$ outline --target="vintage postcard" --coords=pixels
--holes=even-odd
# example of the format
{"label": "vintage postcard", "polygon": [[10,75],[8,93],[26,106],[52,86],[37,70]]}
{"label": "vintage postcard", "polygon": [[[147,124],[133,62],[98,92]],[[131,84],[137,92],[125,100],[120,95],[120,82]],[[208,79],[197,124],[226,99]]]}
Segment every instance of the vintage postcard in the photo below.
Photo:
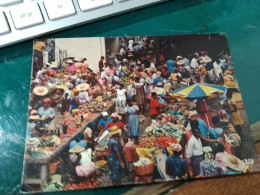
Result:
{"label": "vintage postcard", "polygon": [[33,42],[34,47],[28,121],[26,136],[24,164],[21,192],[42,192],[70,190],[170,181],[248,173],[259,171],[259,159],[251,133],[234,69],[226,37],[224,34],[195,34],[193,35],[144,36],[104,38],[70,38],[39,40]]}

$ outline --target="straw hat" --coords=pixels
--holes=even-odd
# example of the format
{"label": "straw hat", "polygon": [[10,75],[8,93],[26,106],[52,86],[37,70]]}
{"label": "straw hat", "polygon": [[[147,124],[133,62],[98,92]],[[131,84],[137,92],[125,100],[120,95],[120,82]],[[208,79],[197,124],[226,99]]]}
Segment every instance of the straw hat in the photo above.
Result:
{"label": "straw hat", "polygon": [[40,115],[39,117],[37,110],[32,110],[30,114],[29,119],[34,120],[40,119]]}
{"label": "straw hat", "polygon": [[110,129],[110,133],[108,134],[113,135],[120,133],[121,131],[122,130],[117,128],[119,127],[115,126],[112,126]]}
{"label": "straw hat", "polygon": [[75,93],[79,93],[79,90],[75,88],[73,90],[74,95]]}
{"label": "straw hat", "polygon": [[88,90],[89,88],[89,84],[85,83],[83,83],[76,86],[76,88],[80,91]]}
{"label": "straw hat", "polygon": [[222,155],[221,158],[221,159],[227,166],[228,167],[236,171],[241,171],[245,169],[245,165],[241,160],[234,156],[233,155],[225,154],[226,155]]}
{"label": "straw hat", "polygon": [[71,64],[73,64],[74,63],[72,59],[70,59],[66,61],[66,63]]}
{"label": "straw hat", "polygon": [[48,93],[48,89],[46,87],[40,86],[39,87],[35,87],[33,90],[34,93],[38,96],[44,96]]}
{"label": "straw hat", "polygon": [[201,54],[207,54],[209,52],[201,51]]}
{"label": "straw hat", "polygon": [[59,64],[58,62],[54,61],[55,62],[51,62],[50,68],[58,68]]}
{"label": "straw hat", "polygon": [[178,60],[180,61],[177,61],[177,65],[179,65],[180,66],[185,64],[186,63],[182,60]]}
{"label": "straw hat", "polygon": [[74,153],[79,153],[85,150],[85,148],[77,145],[75,145],[71,150],[70,148],[69,152]]}
{"label": "straw hat", "polygon": [[207,63],[212,62],[212,59],[207,56],[205,57],[203,57],[201,58],[204,63]]}
{"label": "straw hat", "polygon": [[56,86],[56,89],[60,89],[67,90],[67,87],[63,84]]}

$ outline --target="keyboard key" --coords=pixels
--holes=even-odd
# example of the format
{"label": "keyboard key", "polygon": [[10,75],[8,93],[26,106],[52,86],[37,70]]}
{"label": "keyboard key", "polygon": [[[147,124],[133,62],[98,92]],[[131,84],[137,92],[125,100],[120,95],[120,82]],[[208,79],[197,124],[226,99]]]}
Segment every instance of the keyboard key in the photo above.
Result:
{"label": "keyboard key", "polygon": [[114,2],[111,0],[78,0],[78,1],[81,11],[85,12],[86,11],[98,8],[109,5],[110,5]]}
{"label": "keyboard key", "polygon": [[40,9],[37,3],[25,3],[27,4],[22,4],[18,6],[15,6],[10,9],[10,13],[12,17],[15,27],[19,30],[25,28],[35,25],[40,24],[44,22]]}
{"label": "keyboard key", "polygon": [[71,0],[44,0],[44,4],[48,14],[50,20],[54,20],[58,19],[72,15],[74,15],[76,12],[73,4]]}
{"label": "keyboard key", "polygon": [[0,34],[4,34],[10,32],[9,25],[8,24],[4,13],[0,11]]}
{"label": "keyboard key", "polygon": [[6,6],[17,3],[21,2],[23,0],[0,0],[0,6]]}

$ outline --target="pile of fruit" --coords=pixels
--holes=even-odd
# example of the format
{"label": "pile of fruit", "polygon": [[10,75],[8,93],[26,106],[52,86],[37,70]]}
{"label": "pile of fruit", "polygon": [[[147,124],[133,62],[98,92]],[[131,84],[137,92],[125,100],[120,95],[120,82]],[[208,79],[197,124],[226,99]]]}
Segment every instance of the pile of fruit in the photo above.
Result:
{"label": "pile of fruit", "polygon": [[98,186],[100,182],[96,179],[94,178],[90,178],[85,181],[83,181],[78,184],[73,183],[71,184],[67,183],[65,186],[65,189],[71,190],[76,189],[92,188],[93,188]]}
{"label": "pile of fruit", "polygon": [[174,137],[169,137],[161,136],[157,138],[157,140],[159,147],[168,147],[172,146],[169,144],[173,143],[171,144],[175,144],[177,143],[177,139]]}
{"label": "pile of fruit", "polygon": [[230,69],[229,67],[229,69],[225,71],[224,76],[224,85],[227,87],[238,87],[238,84],[233,74],[234,72],[234,70],[232,66]]}
{"label": "pile of fruit", "polygon": [[66,130],[67,134],[73,134],[77,132],[78,130],[75,128],[69,128]]}
{"label": "pile of fruit", "polygon": [[157,142],[155,137],[147,137],[143,138],[137,147],[140,148],[153,148],[157,147]]}

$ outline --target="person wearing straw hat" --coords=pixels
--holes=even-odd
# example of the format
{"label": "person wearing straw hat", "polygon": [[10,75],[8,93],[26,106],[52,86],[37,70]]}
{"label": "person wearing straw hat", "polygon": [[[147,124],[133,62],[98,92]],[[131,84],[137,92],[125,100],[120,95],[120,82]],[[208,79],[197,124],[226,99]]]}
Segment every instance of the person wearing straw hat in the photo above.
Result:
{"label": "person wearing straw hat", "polygon": [[29,119],[27,123],[26,138],[26,139],[30,139],[33,135],[34,137],[34,129],[36,125],[36,122],[35,121],[40,119],[40,115],[39,117],[37,110],[32,110],[30,113]]}
{"label": "person wearing straw hat", "polygon": [[90,99],[87,91],[89,88],[89,84],[85,83],[81,83],[83,84],[76,85],[78,86],[76,87],[79,92],[78,99],[80,104],[81,103],[85,103],[90,101]]}
{"label": "person wearing straw hat", "polygon": [[74,74],[77,72],[77,68],[72,59],[70,59],[65,62],[68,64],[67,71]]}
{"label": "person wearing straw hat", "polygon": [[123,178],[127,172],[127,165],[126,161],[124,157],[123,148],[120,142],[120,134],[122,130],[120,129],[116,126],[112,126],[110,129],[110,133],[109,133],[111,137],[108,142],[108,147],[110,152],[108,156],[109,175],[113,185],[118,184],[120,184],[121,180],[121,178]]}
{"label": "person wearing straw hat", "polygon": [[241,160],[234,156],[229,154],[225,151],[225,147],[222,145],[218,145],[218,153],[216,153],[215,158],[216,161],[218,161],[221,167],[224,174],[230,175],[234,174],[238,174],[244,171],[245,167],[244,163]]}
{"label": "person wearing straw hat", "polygon": [[174,154],[172,156],[168,156],[166,159],[166,164],[165,169],[166,173],[172,177],[174,180],[177,176],[178,179],[182,179],[186,178],[185,175],[186,173],[189,178],[190,176],[188,169],[188,165],[185,159],[180,157],[180,156],[182,153],[182,146],[179,144],[171,144],[171,148]]}
{"label": "person wearing straw hat", "polygon": [[91,161],[92,149],[90,148],[89,147],[86,151],[85,148],[78,145],[76,145],[71,149],[70,148],[69,152],[76,155],[76,158],[71,158],[71,160],[74,166],[76,166],[75,170],[78,177],[88,177],[92,174],[96,172],[97,168],[95,164]]}
{"label": "person wearing straw hat", "polygon": [[46,87],[42,86],[37,86],[39,87],[35,87],[33,90],[34,94],[38,96],[43,96],[47,95],[48,91],[48,89]]}

